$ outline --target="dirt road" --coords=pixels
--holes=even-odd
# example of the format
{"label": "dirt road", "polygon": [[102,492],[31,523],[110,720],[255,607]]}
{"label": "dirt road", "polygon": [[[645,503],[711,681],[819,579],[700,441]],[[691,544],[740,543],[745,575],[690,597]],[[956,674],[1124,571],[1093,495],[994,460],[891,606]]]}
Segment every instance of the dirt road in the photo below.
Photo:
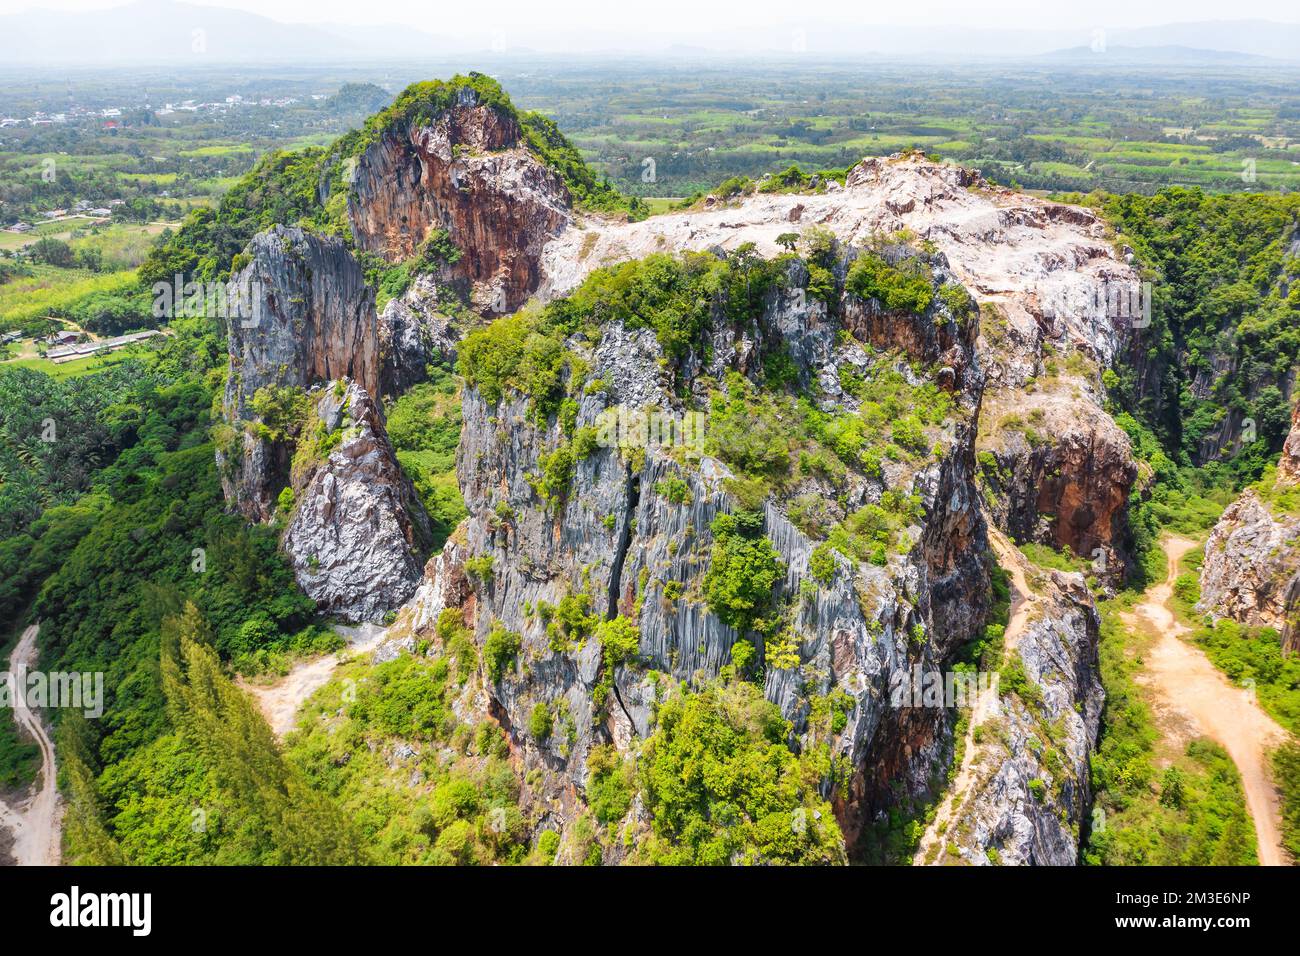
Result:
{"label": "dirt road", "polygon": [[286,676],[275,682],[264,685],[244,682],[240,685],[253,696],[275,735],[281,738],[294,729],[298,710],[313,693],[328,682],[342,658],[373,650],[382,642],[387,630],[374,624],[364,624],[356,628],[337,625],[334,629],[349,642],[342,651],[294,665]]}
{"label": "dirt road", "polygon": [[[61,805],[56,784],[56,767],[54,747],[38,715],[28,707],[24,694],[16,694],[13,715],[20,727],[37,742],[41,753],[40,787],[24,802],[13,807],[0,800],[0,824],[8,828],[13,836],[12,854],[19,865],[57,865],[60,861],[61,839]],[[39,625],[31,625],[24,631],[10,658],[8,671],[14,675],[31,670],[36,660]]]}
{"label": "dirt road", "polygon": [[[995,684],[982,689],[972,710],[966,731],[961,765],[935,815],[918,846],[913,861],[918,864],[926,862],[937,842],[974,781],[976,764],[975,728],[997,712],[998,692]],[[1005,650],[1014,650],[1022,635],[1035,600],[1025,578],[1026,560],[1008,539],[990,526],[988,533],[991,545],[1000,565],[1010,576],[1010,615],[1003,639]]]}
{"label": "dirt road", "polygon": [[1207,736],[1223,746],[1235,763],[1242,778],[1246,802],[1255,826],[1260,864],[1278,866],[1291,864],[1281,842],[1278,796],[1270,777],[1268,751],[1285,741],[1287,732],[1262,710],[1250,690],[1233,685],[1200,649],[1180,638],[1189,629],[1179,623],[1170,604],[1179,560],[1198,543],[1182,537],[1167,537],[1163,543],[1168,563],[1167,580],[1150,588],[1125,621],[1130,627],[1144,623],[1155,633],[1154,643],[1143,655],[1144,670],[1136,679],[1154,692],[1153,708],[1159,727],[1180,743],[1197,736]]}

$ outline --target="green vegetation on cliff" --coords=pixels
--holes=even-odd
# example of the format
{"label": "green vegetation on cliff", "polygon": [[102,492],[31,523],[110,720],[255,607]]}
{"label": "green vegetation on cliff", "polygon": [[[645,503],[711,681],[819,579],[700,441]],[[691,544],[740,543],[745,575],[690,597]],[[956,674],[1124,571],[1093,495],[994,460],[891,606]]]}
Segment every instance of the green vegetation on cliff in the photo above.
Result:
{"label": "green vegetation on cliff", "polygon": [[204,281],[223,278],[242,265],[241,253],[255,234],[273,225],[298,225],[353,241],[346,211],[351,186],[347,175],[357,159],[386,134],[404,135],[410,127],[428,125],[465,95],[519,126],[525,145],[560,176],[577,206],[642,219],[648,211],[643,201],[622,195],[591,169],[551,120],[538,113],[519,113],[497,81],[478,72],[412,84],[391,105],[370,118],[363,127],[345,135],[328,147],[310,147],[297,152],[271,151],[225,195],[215,209],[205,208],[190,213],[179,230],[152,249],[139,274],[143,285],[172,280],[175,274]]}
{"label": "green vegetation on cliff", "polygon": [[[1211,195],[1198,190],[1172,187],[1151,196],[1127,195],[1104,198],[1101,208],[1119,232],[1119,240],[1132,246],[1152,285],[1152,326],[1139,332],[1137,352],[1130,356],[1112,391],[1118,407],[1136,411],[1143,422],[1155,431],[1170,456],[1179,464],[1197,464],[1220,456],[1202,451],[1201,442],[1230,410],[1255,421],[1254,436],[1247,435],[1240,450],[1225,453],[1237,482],[1252,479],[1275,458],[1289,426],[1289,407],[1282,390],[1300,354],[1300,260],[1290,246],[1300,219],[1300,197],[1259,194]],[[1189,387],[1198,377],[1208,383],[1208,393],[1201,398]]]}
{"label": "green vegetation on cliff", "polygon": [[845,862],[844,843],[830,805],[820,798],[816,788],[823,768],[816,765],[814,756],[797,757],[785,744],[791,727],[757,687],[744,682],[707,685],[695,693],[672,694],[659,708],[657,727],[646,741],[639,765],[639,781],[646,805],[652,816],[651,837],[637,850],[636,859],[659,864],[726,865],[736,863],[786,863],[825,864]]}

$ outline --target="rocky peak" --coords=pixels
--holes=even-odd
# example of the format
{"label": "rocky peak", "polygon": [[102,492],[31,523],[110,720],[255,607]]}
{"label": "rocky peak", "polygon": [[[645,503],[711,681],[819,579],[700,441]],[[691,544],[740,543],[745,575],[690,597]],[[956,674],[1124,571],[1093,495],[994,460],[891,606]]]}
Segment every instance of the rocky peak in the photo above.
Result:
{"label": "rocky peak", "polygon": [[367,287],[360,265],[339,239],[319,236],[298,228],[277,227],[255,237],[249,247],[250,263],[232,279],[232,295],[244,296],[228,325],[230,367],[223,404],[226,434],[219,445],[218,462],[227,503],[253,521],[288,520],[283,541],[304,591],[329,611],[355,620],[370,620],[403,602],[415,588],[431,539],[428,520],[387,439],[381,410],[372,399],[381,381],[380,338],[373,291]]}
{"label": "rocky peak", "polygon": [[414,255],[435,230],[445,230],[461,254],[458,261],[445,267],[447,280],[464,282],[474,304],[484,312],[498,314],[518,309],[541,282],[539,260],[544,243],[570,223],[571,197],[561,178],[527,148],[517,118],[494,104],[484,103],[474,87],[459,88],[451,105],[430,118],[403,120],[385,130],[357,160],[347,210],[357,247],[395,262]]}
{"label": "rocky peak", "polygon": [[227,500],[251,520],[266,521],[275,513],[275,495],[289,483],[292,448],[254,407],[260,392],[264,399],[275,389],[299,389],[345,377],[372,393],[379,387],[378,337],[373,291],[367,287],[361,267],[339,239],[319,236],[296,227],[278,226],[255,237],[248,248],[251,262],[231,278],[231,296],[244,296],[239,308],[232,308],[228,329],[230,368],[223,401],[223,416],[239,432],[222,451],[222,478]]}

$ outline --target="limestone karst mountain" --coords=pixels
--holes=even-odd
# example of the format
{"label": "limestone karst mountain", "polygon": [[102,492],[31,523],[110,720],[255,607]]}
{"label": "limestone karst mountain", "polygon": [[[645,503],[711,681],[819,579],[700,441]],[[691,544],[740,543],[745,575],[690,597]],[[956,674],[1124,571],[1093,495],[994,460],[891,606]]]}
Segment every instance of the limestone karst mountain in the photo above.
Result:
{"label": "limestone karst mountain", "polygon": [[[826,762],[817,792],[830,801],[849,857],[864,853],[873,823],[898,803],[937,800],[954,741],[949,709],[914,704],[901,689],[941,675],[983,635],[990,610],[988,520],[1013,535],[1096,555],[1101,580],[1122,578],[1128,557],[1123,516],[1138,472],[1126,436],[1103,409],[1102,376],[1132,333],[1134,314],[1114,309],[1114,292],[1131,295],[1138,278],[1093,213],[992,186],[971,172],[914,154],[863,160],[844,179],[807,192],[765,192],[644,219],[634,207],[619,208],[554,128],[516,112],[492,81],[476,77],[420,86],[326,155],[316,208],[302,211],[306,229],[277,227],[252,239],[243,275],[262,277],[267,323],[232,328],[225,489],[230,502],[255,521],[285,515],[284,543],[306,592],[343,617],[373,619],[396,610],[389,652],[441,641],[447,616],[470,631],[482,665],[457,694],[456,713],[492,719],[507,731],[529,782],[521,799],[562,833],[580,821],[592,755],[605,744],[630,755],[653,730],[658,709],[676,685],[752,674],[787,722],[793,747]],[[1056,574],[1039,599],[1056,611],[1031,621],[1006,661],[1036,692],[1003,695],[1006,773],[966,781],[956,858],[970,862],[1073,863],[1088,802],[1088,755],[1097,737],[1096,612],[1080,577]],[[419,381],[428,362],[457,354],[466,380],[457,474],[469,517],[417,579],[428,526],[386,439],[379,399]],[[377,311],[369,276],[414,268],[418,274]],[[561,717],[562,730],[524,746],[537,708]],[[761,594],[725,578],[730,560],[764,572]],[[1029,746],[1064,721],[1061,752]],[[635,804],[624,821],[628,834],[648,827],[648,808]],[[1029,779],[1044,791],[1024,800]]]}

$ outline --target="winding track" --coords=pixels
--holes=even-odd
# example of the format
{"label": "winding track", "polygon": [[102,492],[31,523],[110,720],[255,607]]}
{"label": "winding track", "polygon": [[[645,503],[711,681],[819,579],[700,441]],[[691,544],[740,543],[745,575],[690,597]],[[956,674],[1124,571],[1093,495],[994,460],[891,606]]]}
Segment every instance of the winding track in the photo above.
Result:
{"label": "winding track", "polygon": [[1122,617],[1130,628],[1146,625],[1157,637],[1143,657],[1143,670],[1137,680],[1152,689],[1157,722],[1167,734],[1210,737],[1229,753],[1241,776],[1247,807],[1254,822],[1261,865],[1284,866],[1291,862],[1281,843],[1279,800],[1270,775],[1269,751],[1287,739],[1287,732],[1262,710],[1250,689],[1234,686],[1200,649],[1180,638],[1190,630],[1178,621],[1170,604],[1179,560],[1199,542],[1172,535],[1161,542],[1169,563],[1166,581],[1150,587],[1132,613]]}
{"label": "winding track", "polygon": [[[18,865],[56,865],[60,862],[61,838],[61,806],[56,781],[56,767],[54,746],[39,716],[29,708],[23,694],[15,694],[14,719],[38,744],[41,754],[40,788],[20,807],[12,807],[0,800],[0,824],[9,828],[14,838],[12,853]],[[25,629],[10,658],[9,673],[14,674],[31,669],[36,660],[39,625],[32,625]]]}

